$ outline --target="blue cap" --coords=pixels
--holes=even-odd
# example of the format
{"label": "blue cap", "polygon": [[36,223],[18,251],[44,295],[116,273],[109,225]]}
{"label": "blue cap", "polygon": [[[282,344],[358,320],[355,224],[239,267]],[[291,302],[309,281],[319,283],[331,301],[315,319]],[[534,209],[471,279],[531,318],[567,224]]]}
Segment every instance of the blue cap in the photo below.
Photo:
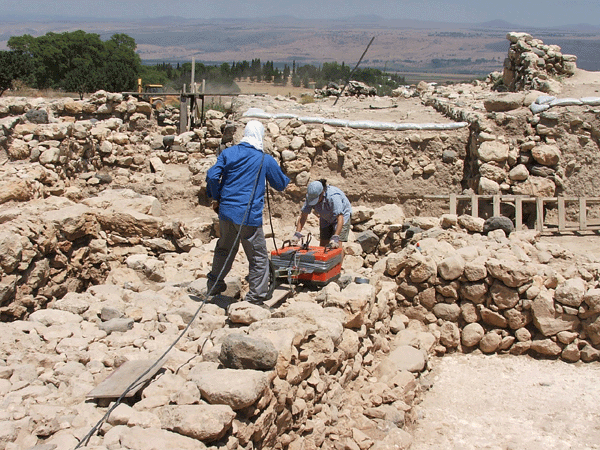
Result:
{"label": "blue cap", "polygon": [[323,191],[323,184],[319,181],[314,181],[308,184],[307,190],[306,201],[307,206],[314,206],[318,201],[320,195]]}

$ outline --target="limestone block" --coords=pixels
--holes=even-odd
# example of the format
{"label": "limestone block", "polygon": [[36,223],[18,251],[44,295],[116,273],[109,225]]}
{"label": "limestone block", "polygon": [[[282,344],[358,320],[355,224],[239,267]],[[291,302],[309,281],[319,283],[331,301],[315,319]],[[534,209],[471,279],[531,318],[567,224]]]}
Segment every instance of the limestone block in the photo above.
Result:
{"label": "limestone block", "polygon": [[0,266],[4,272],[11,273],[16,269],[21,261],[21,258],[24,250],[20,235],[9,232],[2,232],[0,235]]}
{"label": "limestone block", "polygon": [[523,106],[525,95],[522,93],[502,93],[489,98],[484,100],[484,105],[485,109],[489,112],[504,112],[514,110],[519,108]]}
{"label": "limestone block", "polygon": [[557,356],[561,354],[562,350],[560,346],[556,343],[550,339],[536,339],[531,342],[530,350],[538,354],[545,356]]}
{"label": "limestone block", "polygon": [[492,299],[497,306],[501,309],[506,309],[513,308],[518,303],[519,299],[518,291],[507,286],[503,283],[499,281],[495,281],[490,288],[490,294]]}
{"label": "limestone block", "polygon": [[492,161],[499,162],[503,162],[507,160],[509,153],[509,145],[498,141],[486,141],[479,146],[476,151],[476,156],[484,162],[488,162]]}
{"label": "limestone block", "polygon": [[475,217],[468,215],[464,214],[458,217],[458,224],[462,227],[470,231],[479,233],[483,232],[483,228],[485,221],[483,218]]}
{"label": "limestone block", "polygon": [[457,324],[452,322],[447,321],[443,323],[440,332],[440,343],[447,348],[455,348],[459,345],[460,341],[460,330]]}
{"label": "limestone block", "polygon": [[485,334],[479,343],[479,347],[483,353],[492,353],[496,352],[499,348],[502,340],[501,336],[497,333],[492,331]]}
{"label": "limestone block", "polygon": [[[554,301],[549,291],[544,290],[537,296],[532,305],[533,322],[537,329],[545,336],[552,336],[562,331],[573,331],[579,328],[580,322],[577,316],[557,313],[554,305]],[[594,340],[592,332],[589,337]],[[597,342],[600,343],[600,338]]]}
{"label": "limestone block", "polygon": [[536,273],[536,269],[534,266],[527,264],[523,264],[515,260],[511,260],[505,259],[501,260],[494,258],[487,259],[486,266],[487,270],[493,277],[502,281],[506,286],[515,288],[521,286],[531,280]]}
{"label": "limestone block", "polygon": [[499,166],[492,163],[484,163],[479,167],[479,172],[481,176],[489,179],[498,183],[505,181],[506,177],[506,172],[503,167],[499,167]]}
{"label": "limestone block", "polygon": [[158,412],[163,428],[204,442],[211,442],[220,439],[229,430],[236,415],[232,408],[227,405],[211,405],[201,404],[199,405],[170,405],[159,408]]}
{"label": "limestone block", "polygon": [[268,373],[253,370],[219,369],[217,370],[210,370],[194,374],[192,381],[196,382],[202,394],[203,399],[214,405],[218,404],[230,406],[234,410],[238,410],[254,404],[262,395],[269,383]]}
{"label": "limestone block", "polygon": [[561,156],[561,152],[557,145],[551,144],[542,144],[536,146],[532,149],[531,153],[534,159],[540,164],[547,166],[554,166],[558,164],[560,160]]}
{"label": "limestone block", "polygon": [[515,183],[512,187],[513,193],[517,195],[525,195],[537,197],[553,197],[555,193],[556,185],[551,179],[541,177],[531,176],[528,179],[521,183]]}
{"label": "limestone block", "polygon": [[469,347],[473,347],[479,344],[479,343],[485,334],[484,328],[478,323],[470,323],[463,328],[462,332],[461,341],[464,346]]}
{"label": "limestone block", "polygon": [[435,316],[443,320],[451,322],[457,322],[459,318],[461,313],[460,306],[455,303],[450,304],[446,303],[437,303],[433,308],[433,312]]}
{"label": "limestone block", "polygon": [[514,181],[526,181],[529,176],[529,172],[524,164],[519,164],[513,168],[509,173],[509,178]]}
{"label": "limestone block", "polygon": [[23,160],[29,158],[30,154],[30,149],[28,144],[24,141],[20,139],[14,139],[7,149],[7,152],[10,158],[14,160]]}
{"label": "limestone block", "polygon": [[492,310],[484,307],[480,307],[480,312],[482,320],[484,323],[496,328],[506,328],[508,324],[506,318],[499,313]]}
{"label": "limestone block", "polygon": [[250,337],[246,335],[233,333],[228,335],[222,343],[219,359],[226,368],[237,369],[270,370],[275,367],[277,360],[278,352],[270,340]]}
{"label": "limestone block", "polygon": [[554,295],[554,299],[564,305],[570,306],[578,308],[584,300],[584,294],[586,294],[586,283],[581,277],[577,277],[575,278],[568,279],[563,283],[559,284],[556,289]]}
{"label": "limestone block", "polygon": [[463,258],[459,255],[453,255],[446,258],[439,263],[437,267],[439,275],[445,280],[454,280],[458,278],[463,274],[465,267],[465,262]]}

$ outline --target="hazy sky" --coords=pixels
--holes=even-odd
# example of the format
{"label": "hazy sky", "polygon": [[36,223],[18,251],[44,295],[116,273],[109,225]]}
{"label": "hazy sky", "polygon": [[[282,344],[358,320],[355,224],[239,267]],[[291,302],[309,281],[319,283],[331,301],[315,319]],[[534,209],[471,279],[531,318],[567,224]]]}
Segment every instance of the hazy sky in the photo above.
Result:
{"label": "hazy sky", "polygon": [[371,14],[387,18],[394,18],[473,23],[499,19],[518,24],[533,26],[547,26],[584,23],[600,26],[600,0],[324,0],[143,0],[21,0],[0,0],[0,18],[18,15],[38,15],[63,16],[70,18],[143,18],[170,15],[194,18],[230,17],[234,18],[289,15],[301,18],[329,18]]}

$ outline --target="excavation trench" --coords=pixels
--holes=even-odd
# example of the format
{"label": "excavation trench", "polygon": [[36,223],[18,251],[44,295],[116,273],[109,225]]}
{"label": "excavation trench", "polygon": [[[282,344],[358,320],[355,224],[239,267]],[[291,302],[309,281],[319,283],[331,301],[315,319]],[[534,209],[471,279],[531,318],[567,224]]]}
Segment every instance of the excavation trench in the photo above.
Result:
{"label": "excavation trench", "polygon": [[[557,449],[576,442],[544,429],[528,442],[515,434],[485,442],[458,432],[467,420],[475,429],[488,423],[459,415],[454,398],[466,399],[473,390],[493,402],[501,388],[487,384],[497,363],[507,385],[536,399],[559,385],[522,384],[531,357],[537,357],[544,373],[573,378],[573,396],[598,364],[600,340],[599,263],[591,246],[577,253],[532,231],[487,227],[483,217],[449,213],[447,203],[427,201],[423,197],[489,189],[532,195],[594,191],[598,116],[589,106],[577,105],[539,117],[523,106],[512,113],[482,113],[484,99],[495,96],[488,84],[461,85],[460,90],[472,103],[460,102],[451,87],[428,88],[417,97],[343,99],[334,111],[331,98],[303,106],[291,99],[239,96],[237,107],[227,116],[210,111],[205,127],[174,137],[165,148],[165,137],[175,134],[175,123],[166,123],[146,104],[109,93],[97,93],[88,101],[50,101],[46,106],[24,99],[17,101],[20,111],[44,107],[58,120],[51,123],[30,123],[4,109],[2,120],[0,272],[2,433],[3,448],[29,448],[44,444],[73,449],[107,410],[107,402],[85,397],[127,361],[157,359],[191,320],[199,305],[188,294],[202,291],[212,260],[216,221],[204,195],[204,177],[222,145],[239,140],[249,107],[284,113],[290,118],[265,118],[266,149],[278,158],[292,182],[283,194],[273,194],[271,215],[279,244],[291,234],[308,181],[324,177],[347,193],[354,207],[353,226],[340,281],[318,290],[305,290],[269,311],[243,302],[247,264],[243,253],[237,255],[224,298],[207,303],[155,378],[134,398],[123,402],[88,442],[95,448],[189,448],[366,449],[407,448],[413,439],[416,448],[428,448],[431,442],[465,447],[535,445],[555,436]],[[365,121],[444,124],[466,120],[469,126],[444,131],[360,129],[301,121],[303,116]],[[248,366],[225,367],[223,352],[246,356],[248,345],[255,350]],[[476,417],[502,414],[483,404],[474,404]],[[556,408],[557,404],[531,402],[523,408]],[[457,419],[439,426],[438,412]],[[318,223],[311,218],[306,229],[318,235]],[[557,146],[562,149],[560,163],[553,164]],[[475,371],[462,365],[462,361],[475,362]],[[590,164],[577,165],[582,154]],[[369,279],[368,284],[354,282],[357,277]]]}

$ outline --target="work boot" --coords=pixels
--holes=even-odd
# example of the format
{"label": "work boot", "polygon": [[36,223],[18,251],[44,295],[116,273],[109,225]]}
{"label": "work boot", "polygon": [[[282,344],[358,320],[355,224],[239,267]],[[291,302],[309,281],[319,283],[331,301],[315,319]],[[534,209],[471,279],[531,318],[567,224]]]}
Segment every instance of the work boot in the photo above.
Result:
{"label": "work boot", "polygon": [[212,281],[209,277],[207,280],[207,294],[213,295],[217,295],[222,293],[226,291],[227,289],[227,285],[223,280],[219,280],[216,284],[216,285],[213,290],[214,281]]}

